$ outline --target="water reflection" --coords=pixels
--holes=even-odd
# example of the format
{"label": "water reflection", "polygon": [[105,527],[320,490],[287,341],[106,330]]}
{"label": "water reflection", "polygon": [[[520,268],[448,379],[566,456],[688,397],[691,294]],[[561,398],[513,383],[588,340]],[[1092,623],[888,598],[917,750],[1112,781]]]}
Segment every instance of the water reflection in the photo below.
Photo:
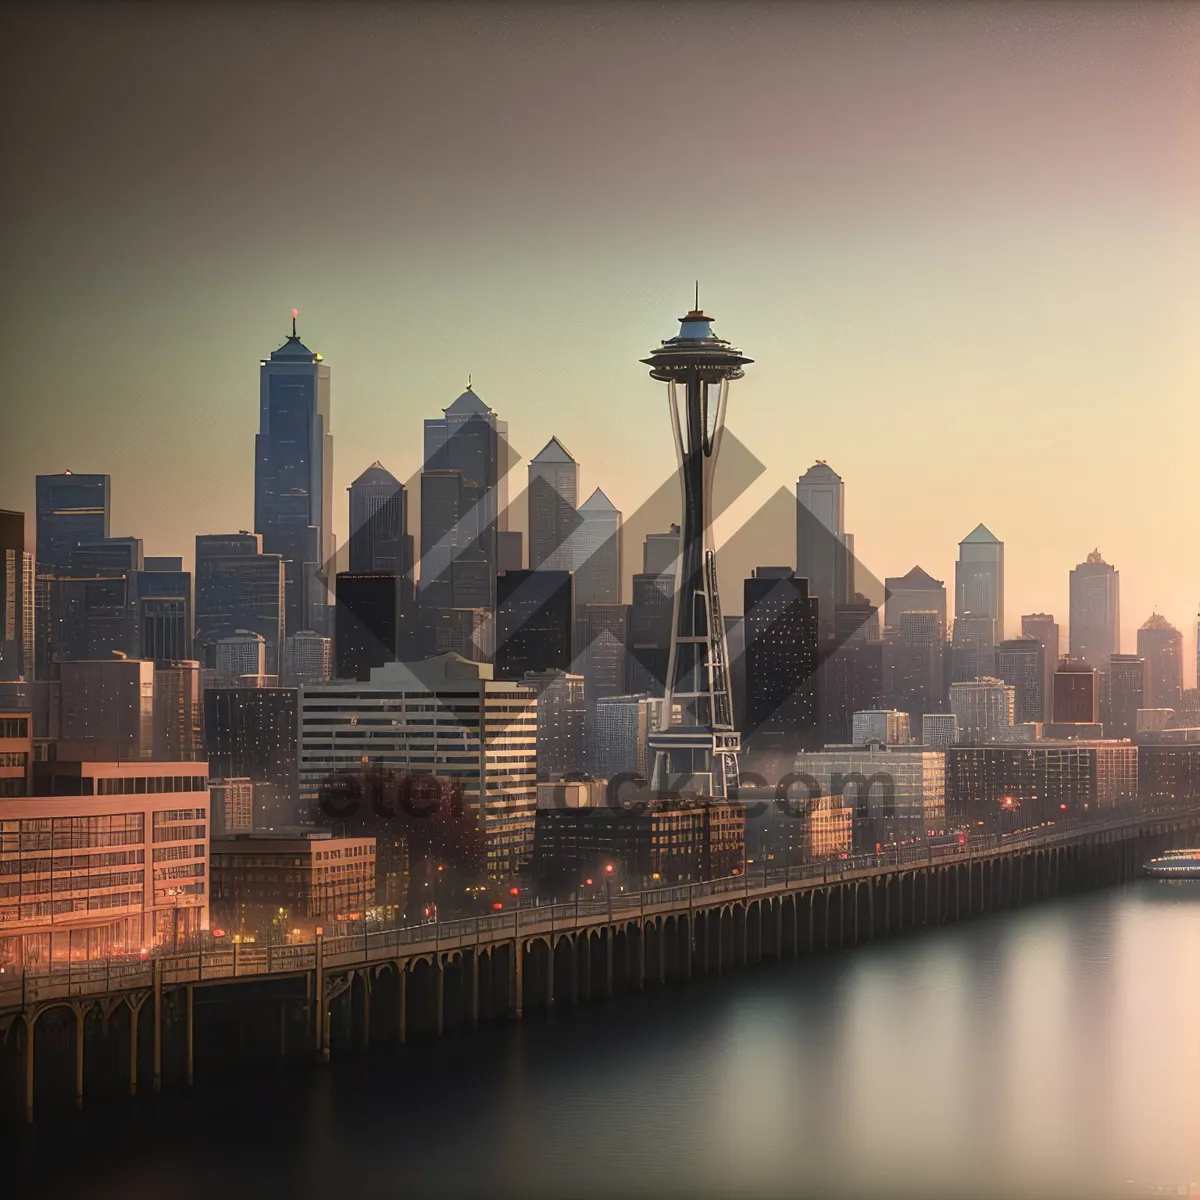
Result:
{"label": "water reflection", "polygon": [[1170,1186],[1200,1179],[1200,885],[1149,883],[866,946],[857,951],[658,990],[407,1051],[185,1095],[38,1127],[18,1137],[23,1164],[44,1194],[138,1197],[454,1195],[1123,1196],[1130,1178]]}

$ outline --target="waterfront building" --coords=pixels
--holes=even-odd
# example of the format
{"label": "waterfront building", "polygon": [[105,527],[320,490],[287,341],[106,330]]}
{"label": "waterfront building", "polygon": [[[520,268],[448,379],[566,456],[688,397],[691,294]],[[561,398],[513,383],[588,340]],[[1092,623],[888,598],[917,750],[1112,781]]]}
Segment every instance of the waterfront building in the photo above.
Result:
{"label": "waterfront building", "polygon": [[0,798],[0,876],[10,881],[0,890],[0,968],[21,970],[138,953],[143,950],[184,950],[208,927],[208,878],[209,804],[205,763],[60,761],[34,763],[30,796]]}
{"label": "waterfront building", "polygon": [[302,796],[310,806],[319,803],[323,788],[332,777],[373,764],[412,774],[431,774],[461,785],[464,801],[477,818],[486,839],[488,874],[502,877],[516,872],[531,854],[537,777],[537,693],[531,685],[494,679],[491,664],[472,662],[454,654],[445,654],[415,663],[389,663],[374,669],[368,681],[334,681],[301,689],[299,761]]}

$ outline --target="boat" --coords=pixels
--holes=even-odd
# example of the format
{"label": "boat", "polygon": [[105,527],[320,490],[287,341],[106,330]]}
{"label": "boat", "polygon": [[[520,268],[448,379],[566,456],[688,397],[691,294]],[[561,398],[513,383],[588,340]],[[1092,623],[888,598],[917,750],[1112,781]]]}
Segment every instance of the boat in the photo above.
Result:
{"label": "boat", "polygon": [[1144,866],[1144,870],[1151,876],[1176,879],[1200,879],[1200,849],[1171,850],[1161,856],[1149,860]]}

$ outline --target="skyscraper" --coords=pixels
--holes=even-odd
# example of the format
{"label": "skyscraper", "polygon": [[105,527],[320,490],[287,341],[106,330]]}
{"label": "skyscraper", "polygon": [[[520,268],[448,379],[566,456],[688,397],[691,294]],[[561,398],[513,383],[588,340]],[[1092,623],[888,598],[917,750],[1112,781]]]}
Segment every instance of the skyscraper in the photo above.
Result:
{"label": "skyscraper", "polygon": [[968,614],[955,618],[951,648],[951,682],[966,682],[995,674],[995,644],[994,640],[995,620],[990,616],[976,616]]}
{"label": "skyscraper", "polygon": [[1106,670],[1110,656],[1120,651],[1119,572],[1105,562],[1097,548],[1088,555],[1086,560],[1070,571],[1069,602],[1069,656],[1099,670]]}
{"label": "skyscraper", "polygon": [[194,652],[204,668],[216,667],[215,648],[218,641],[242,629],[262,634],[266,649],[266,674],[278,674],[281,666],[285,619],[285,568],[279,554],[262,553],[262,536],[242,531],[235,534],[198,535],[196,539],[196,576],[195,595],[196,625]]}
{"label": "skyscraper", "polygon": [[1024,636],[1001,641],[996,649],[996,675],[1014,689],[1014,723],[1040,722],[1044,720],[1045,704],[1045,649],[1035,636]]}
{"label": "skyscraper", "polygon": [[523,682],[534,687],[537,695],[537,743],[536,754],[538,779],[555,780],[569,772],[583,771],[585,763],[585,682],[583,676],[556,670],[526,673]]}
{"label": "skyscraper", "polygon": [[[724,799],[737,784],[737,755],[741,741],[733,723],[725,629],[719,601],[716,555],[711,526],[712,482],[723,434],[729,382],[741,378],[750,359],[711,331],[712,319],[699,309],[698,304],[681,319],[679,335],[660,344],[644,361],[653,379],[667,384],[682,495],[683,525],[668,675],[657,727],[649,739],[655,758],[652,786],[657,790],[679,787]],[[675,704],[680,706],[680,722],[674,723]]]}
{"label": "skyscraper", "polygon": [[1137,654],[1115,654],[1110,657],[1108,668],[1101,678],[1101,707],[1100,718],[1103,723],[1105,738],[1130,738],[1137,730],[1137,714],[1139,709],[1161,707],[1147,702],[1148,662]]}
{"label": "skyscraper", "polygon": [[808,582],[786,567],[757,567],[744,583],[746,706],[746,728],[756,749],[769,746],[795,752],[811,739],[818,724],[816,676],[817,667],[818,601],[809,595]]}
{"label": "skyscraper", "polygon": [[915,566],[903,577],[889,577],[885,579],[885,627],[894,630],[899,629],[901,616],[906,612],[933,612],[940,622],[944,637],[947,626],[947,600],[944,582],[933,578],[919,566]]}
{"label": "skyscraper", "polygon": [[1139,629],[1137,635],[1137,653],[1146,662],[1146,695],[1143,707],[1179,709],[1181,703],[1183,688],[1183,640],[1181,632],[1160,614],[1154,612]]}
{"label": "skyscraper", "polygon": [[37,475],[36,480],[36,558],[39,575],[70,567],[72,552],[78,544],[98,541],[109,537],[110,511],[110,476],[95,474],[77,474],[68,471],[55,475]]}
{"label": "skyscraper", "polygon": [[963,617],[990,618],[993,624],[992,645],[1004,638],[1004,545],[981,523],[960,542],[956,573],[955,622]]}
{"label": "skyscraper", "polygon": [[643,574],[660,576],[669,574],[674,579],[675,565],[680,553],[680,527],[673,523],[666,532],[646,535],[643,547]]}
{"label": "skyscraper", "polygon": [[52,654],[51,579],[61,572],[70,571],[72,552],[78,544],[108,538],[110,529],[110,476],[95,474],[77,474],[68,471],[55,475],[36,476],[36,578],[34,594],[35,616],[35,657],[34,676],[39,679],[49,679],[52,671]]}
{"label": "skyscraper", "polygon": [[817,602],[822,638],[833,633],[835,606],[848,602],[854,590],[852,542],[844,527],[844,481],[826,462],[820,460],[798,478],[796,489],[797,538],[796,575],[808,580],[808,593]]}
{"label": "skyscraper", "polygon": [[[422,485],[422,599],[425,603],[426,560],[439,545],[443,552],[434,555],[428,576],[440,578],[454,561],[467,556],[480,558],[489,587],[482,606],[495,608],[494,578],[497,567],[497,531],[507,528],[507,473],[508,467],[507,422],[501,421],[469,386],[443,412],[442,418],[427,419],[424,424],[424,459]],[[425,472],[455,473],[459,480],[456,494],[447,479],[442,482],[445,496],[438,499],[438,520],[427,526]],[[438,607],[477,606],[478,599],[455,596],[452,604],[439,603]]]}
{"label": "skyscraper", "polygon": [[296,313],[293,309],[292,332],[282,347],[260,362],[260,417],[256,445],[255,494],[255,531],[262,536],[262,552],[281,556],[285,575],[285,633],[306,629],[326,631],[329,600],[327,570],[335,549],[332,519],[333,452],[330,425],[330,372],[322,357],[303,344],[296,333]]}
{"label": "skyscraper", "polygon": [[339,679],[368,680],[373,669],[408,657],[415,631],[414,604],[411,581],[405,576],[390,574],[360,574],[340,571],[335,578],[336,602],[334,648],[334,674]]}
{"label": "skyscraper", "polygon": [[264,639],[260,634],[250,631],[239,631],[218,641],[215,650],[216,686],[221,687],[239,686],[239,680],[246,676],[261,676],[266,674],[266,648]]}
{"label": "skyscraper", "polygon": [[152,758],[154,753],[154,665],[151,661],[113,657],[104,660],[65,662],[61,664],[61,731],[60,756],[65,760],[83,757],[119,760]]}
{"label": "skyscraper", "polygon": [[574,651],[578,670],[582,671],[589,700],[625,693],[626,660],[629,625],[629,606],[616,603],[592,603],[580,605],[576,602],[576,635]]}
{"label": "skyscraper", "polygon": [[592,604],[618,604],[621,598],[621,571],[622,567],[621,538],[622,514],[611,502],[601,489],[597,488],[577,511],[577,525],[570,541],[573,570],[575,574],[575,593],[577,605]]}
{"label": "skyscraper", "polygon": [[907,712],[914,726],[927,712],[944,711],[944,628],[938,612],[909,610],[900,613],[898,628],[890,633],[884,644],[884,686],[885,700],[892,707]]}
{"label": "skyscraper", "polygon": [[136,584],[140,638],[139,656],[159,662],[191,660],[193,652],[192,575],[182,569],[181,558],[144,558],[144,569],[138,573]]}
{"label": "skyscraper", "polygon": [[1060,660],[1054,676],[1052,708],[1053,725],[1094,724],[1099,722],[1099,703],[1100,695],[1098,671],[1084,662],[1070,659]]}
{"label": "skyscraper", "polygon": [[14,681],[32,678],[33,661],[25,661],[25,523],[24,513],[0,509],[0,681]]}
{"label": "skyscraper", "polygon": [[283,662],[280,682],[285,686],[294,687],[326,681],[331,677],[333,659],[331,638],[312,631],[299,631],[285,639]]}
{"label": "skyscraper", "polygon": [[530,462],[528,468],[529,569],[572,570],[568,542],[578,522],[576,511],[578,500],[578,464],[557,437],[553,437]]}
{"label": "skyscraper", "polygon": [[574,616],[573,579],[570,571],[506,571],[497,577],[497,602],[495,628],[495,675],[496,679],[519,680],[529,671],[571,670]]}
{"label": "skyscraper", "polygon": [[349,569],[352,573],[410,575],[413,570],[413,553],[412,538],[408,531],[407,489],[377,460],[353,482],[348,489],[350,527],[349,550]]}
{"label": "skyscraper", "polygon": [[1059,627],[1051,614],[1038,613],[1022,615],[1022,636],[1033,636],[1042,648],[1044,669],[1043,684],[1043,702],[1041,715],[1034,719],[1049,722],[1052,715],[1053,676],[1059,662],[1060,648],[1060,636]]}
{"label": "skyscraper", "polygon": [[969,743],[984,743],[1000,740],[1002,729],[1009,728],[1014,724],[1015,702],[1015,688],[998,679],[986,677],[967,682],[952,682],[949,691],[950,710],[955,717],[960,740]]}
{"label": "skyscraper", "polygon": [[154,673],[154,758],[163,761],[204,761],[200,663],[194,660],[156,661]]}

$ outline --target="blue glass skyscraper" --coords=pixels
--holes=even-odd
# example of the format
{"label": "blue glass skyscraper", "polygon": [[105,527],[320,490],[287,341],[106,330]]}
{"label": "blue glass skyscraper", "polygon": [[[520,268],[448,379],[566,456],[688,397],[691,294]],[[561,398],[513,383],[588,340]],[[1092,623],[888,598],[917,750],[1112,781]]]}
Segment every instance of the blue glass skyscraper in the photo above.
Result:
{"label": "blue glass skyscraper", "polygon": [[296,332],[296,313],[293,309],[293,329],[283,346],[260,364],[260,430],[256,437],[255,531],[262,536],[262,553],[281,555],[285,570],[285,623],[287,635],[306,629],[326,633],[329,601],[327,567],[334,554],[332,515],[332,436],[330,430],[330,373],[321,356],[302,344]]}

